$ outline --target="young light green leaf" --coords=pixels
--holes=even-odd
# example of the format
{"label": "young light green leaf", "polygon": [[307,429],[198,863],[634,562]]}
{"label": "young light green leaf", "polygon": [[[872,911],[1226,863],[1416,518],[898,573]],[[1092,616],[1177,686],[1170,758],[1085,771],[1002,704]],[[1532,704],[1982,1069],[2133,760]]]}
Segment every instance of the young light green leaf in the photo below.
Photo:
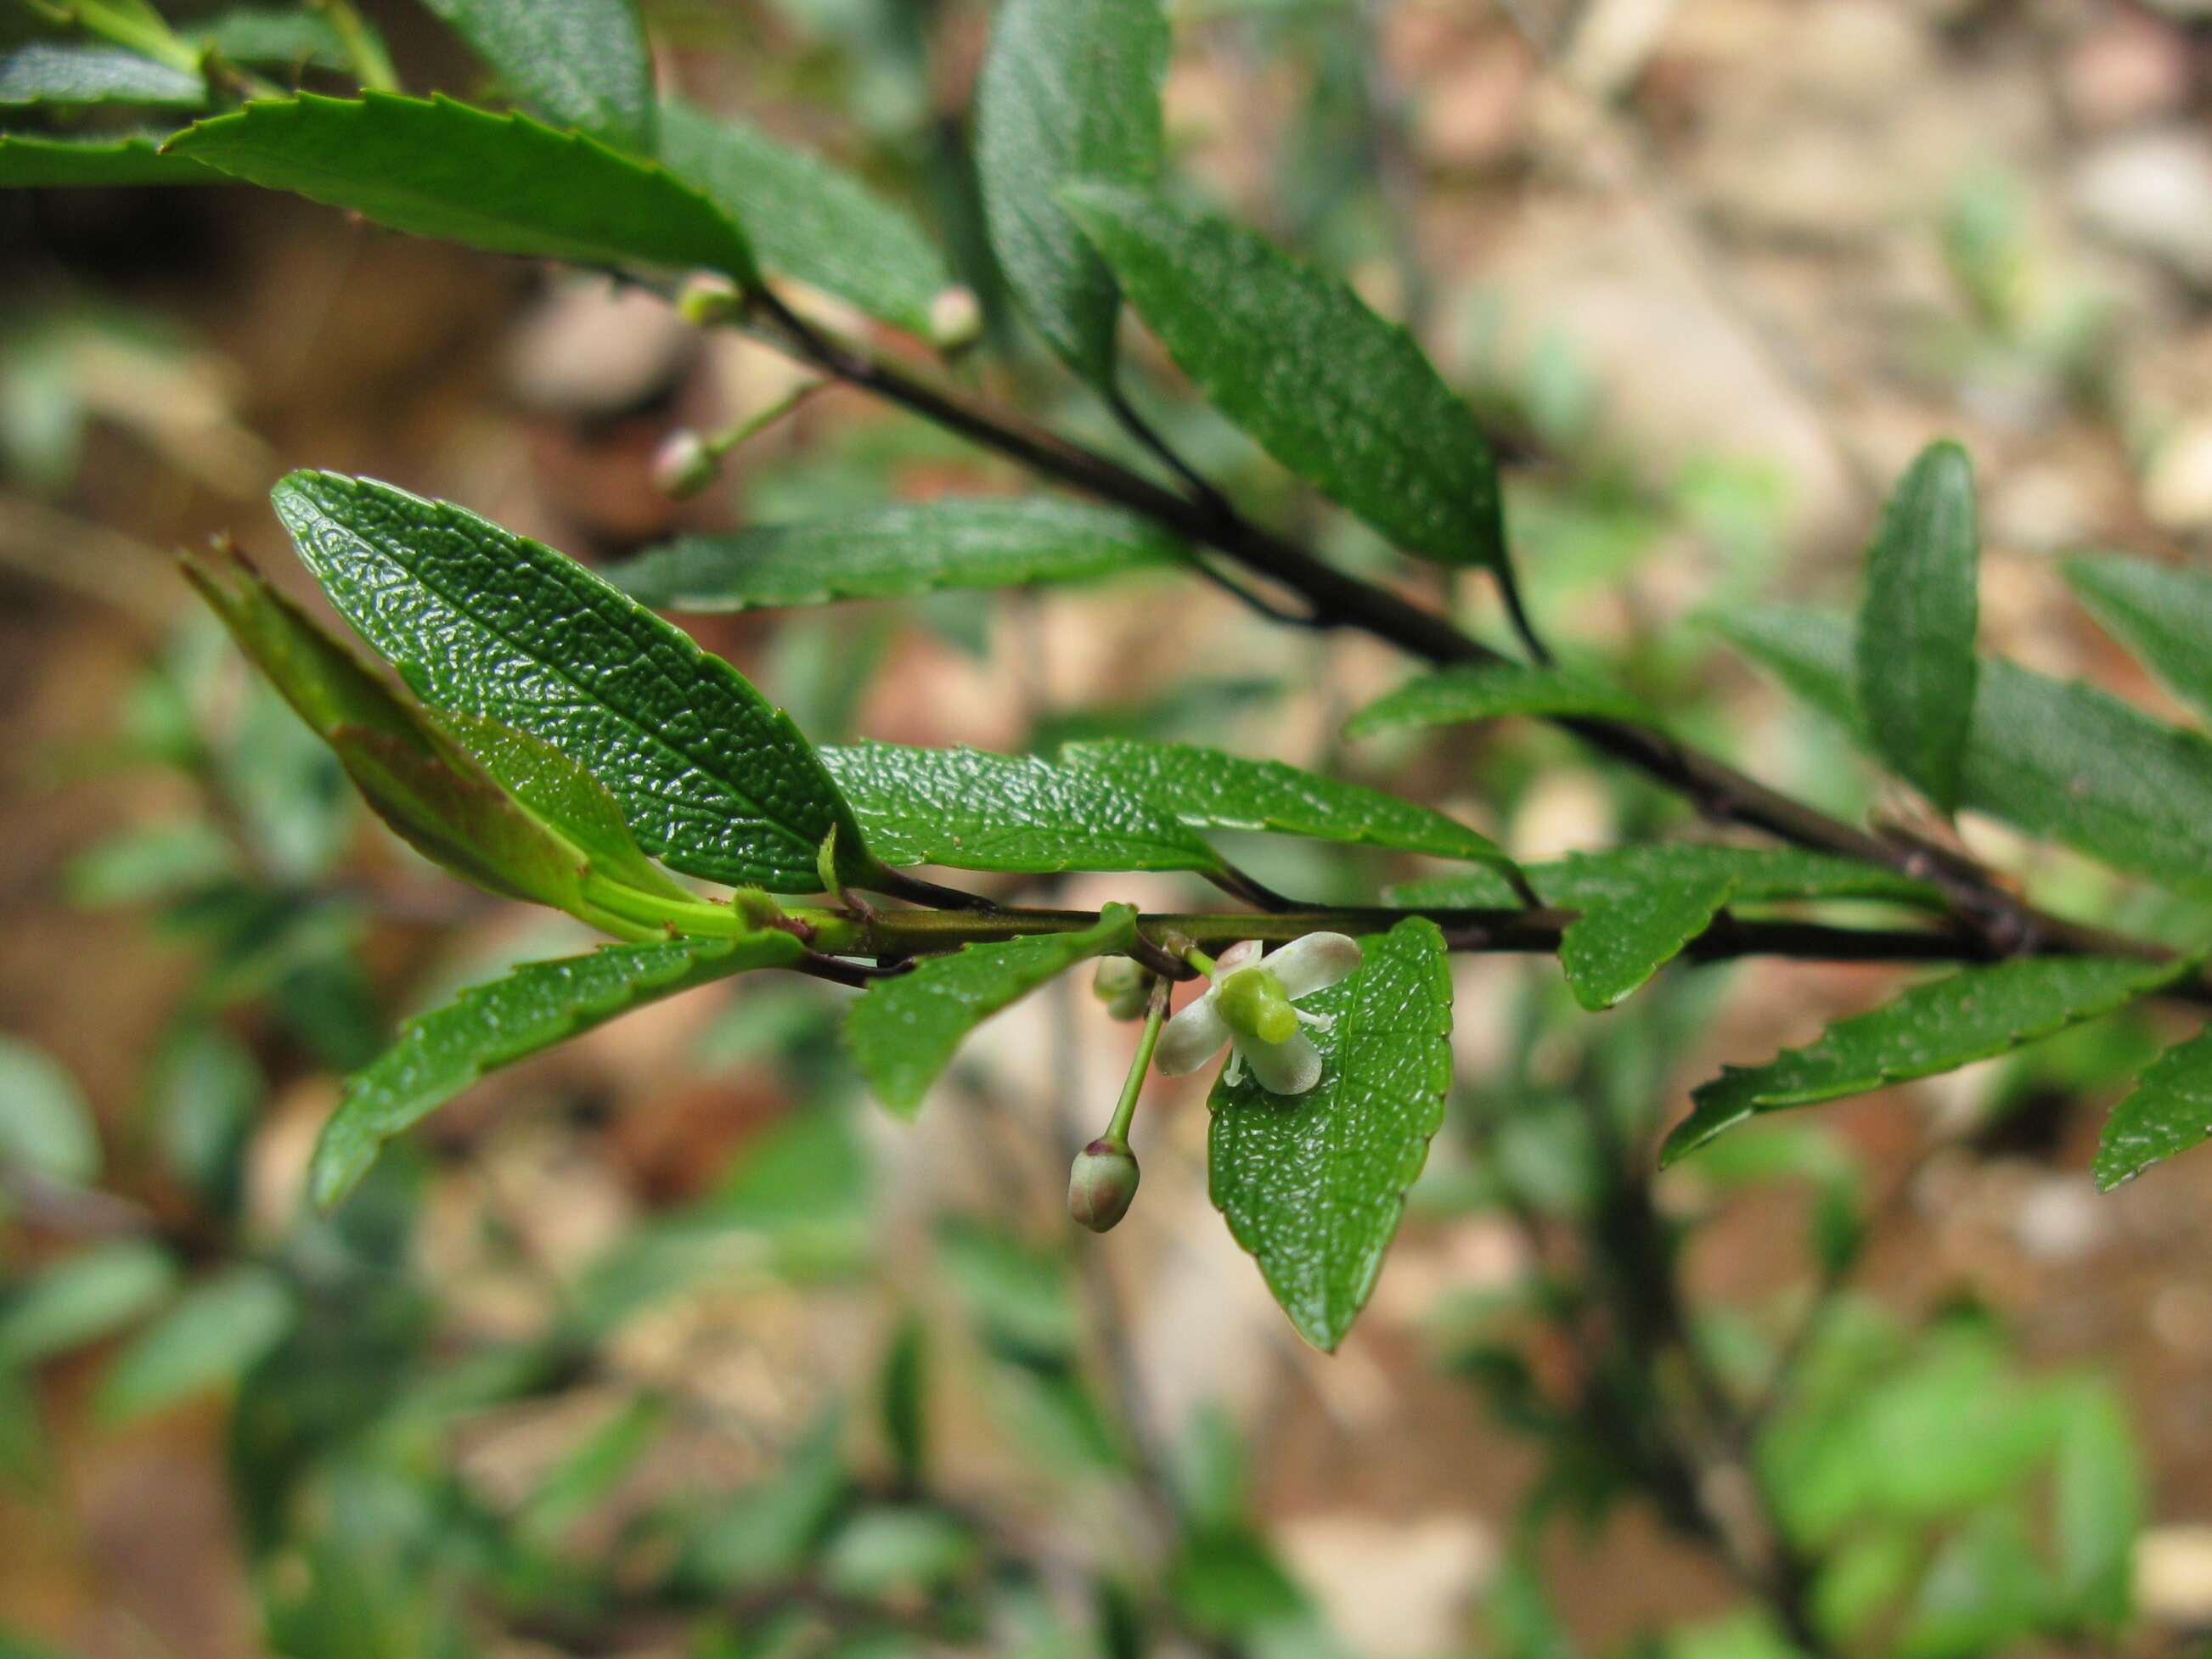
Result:
{"label": "young light green leaf", "polygon": [[1210,1193],[1239,1243],[1255,1256],[1271,1290],[1302,1336],[1326,1351],[1337,1346],[1369,1297],[1403,1211],[1403,1194],[1424,1166],[1429,1141],[1440,1126],[1450,1078],[1451,983],[1442,933],[1426,920],[1407,917],[1388,932],[1362,939],[1364,963],[1352,976],[1301,1000],[1300,1009],[1334,1017],[1334,1025],[1313,1036],[1326,1061],[1321,1082],[1307,1095],[1281,1097],[1263,1089],[1249,1072],[1235,1086],[1218,1080],[1211,1096]]}
{"label": "young light green leaf", "polygon": [[198,123],[167,141],[163,153],[354,212],[396,229],[495,252],[622,267],[709,268],[744,283],[757,280],[751,253],[742,231],[705,198],[655,163],[623,154],[582,134],[556,131],[521,114],[496,115],[441,97],[428,100],[372,92],[353,100],[304,94],[289,100],[254,101],[237,112]]}
{"label": "young light green leaf", "polygon": [[90,1109],[74,1078],[46,1053],[17,1039],[0,1034],[0,1171],[13,1167],[75,1186],[88,1184],[99,1176],[102,1152]]}
{"label": "young light green leaf", "polygon": [[1559,669],[1502,662],[1449,668],[1422,676],[1375,701],[1354,714],[1344,727],[1347,736],[1363,737],[1394,728],[1445,726],[1515,715],[1599,717],[1641,721],[1648,716],[1626,693]]}
{"label": "young light green leaf", "polygon": [[1974,646],[1978,617],[1978,528],[1972,462],[1961,446],[1944,441],[1930,446],[1917,458],[1887,503],[1879,532],[1869,548],[1856,655],[1856,690],[1875,748],[1887,763],[1948,814],[1956,810],[1978,676]]}
{"label": "young light green leaf", "polygon": [[164,1249],[142,1239],[123,1239],[99,1244],[53,1261],[0,1297],[0,1370],[11,1370],[34,1364],[106,1337],[153,1310],[171,1293],[177,1278],[176,1266]]}
{"label": "young light green leaf", "polygon": [[739,119],[710,115],[686,103],[670,99],[661,106],[659,155],[665,165],[746,229],[763,266],[846,301],[869,316],[926,338],[933,337],[933,304],[953,283],[941,258],[908,215],[879,198],[852,177],[815,155],[787,146]]}
{"label": "young light green leaf", "polygon": [[1048,345],[1075,373],[1101,389],[1113,386],[1119,295],[1114,275],[1067,214],[1055,193],[1068,179],[1093,179],[1127,184],[1148,184],[1158,173],[1164,149],[1159,95],[1170,51],[1170,31],[1158,0],[1006,0],[996,15],[976,93],[976,161],[988,240],[1018,304]]}
{"label": "young light green leaf", "polygon": [[1063,763],[1095,772],[1171,813],[1192,829],[1273,832],[1334,842],[1382,847],[1511,868],[1510,858],[1490,839],[1443,813],[1372,788],[1327,778],[1279,762],[1253,760],[1194,744],[1103,739],[1066,745],[1060,752]]}
{"label": "young light green leaf", "polygon": [[203,77],[123,48],[103,45],[33,40],[0,55],[0,108],[47,104],[83,105],[127,103],[155,107],[198,108],[209,100]]}
{"label": "young light green leaf", "polygon": [[2100,1190],[2111,1191],[2154,1164],[2186,1151],[2212,1136],[2212,1031],[2206,1031],[2167,1048],[2141,1073],[2130,1094],[2116,1107],[2104,1126],[2093,1169]]}
{"label": "young light green leaf", "polygon": [[1495,465],[1486,439],[1466,404],[1449,389],[1406,329],[1382,320],[1342,280],[1292,259],[1245,228],[1121,185],[1085,182],[1063,187],[1060,196],[1113,270],[1130,302],[1207,398],[1276,459],[1403,548],[1449,565],[1504,568],[1505,550]]}
{"label": "young light green leaf", "polygon": [[70,187],[218,184],[228,182],[227,174],[185,157],[167,153],[162,147],[171,134],[161,132],[109,134],[87,137],[26,132],[0,133],[0,188]]}
{"label": "young light green leaf", "polygon": [[866,508],[852,514],[727,534],[686,537],[629,561],[613,577],[632,597],[657,608],[708,613],[815,605],[837,600],[902,599],[944,589],[975,589],[1081,580],[1181,562],[1188,557],[1178,542],[1133,514],[1046,495],[1006,498],[945,499]]}
{"label": "young light green leaf", "polygon": [[2101,623],[2141,659],[2169,689],[2204,713],[2212,714],[2212,577],[2194,569],[2123,555],[2107,554],[2069,557],[2061,567],[2066,580]]}
{"label": "young light green leaf", "polygon": [[823,761],[848,800],[876,856],[893,866],[930,864],[957,869],[1042,873],[1073,870],[1207,872],[1221,868],[1219,858],[1202,838],[1175,816],[1090,769],[1054,764],[1039,757],[1006,757],[968,748],[916,750],[878,742],[821,750]]}
{"label": "young light green leaf", "polygon": [[202,1392],[232,1382],[284,1339],[296,1321],[297,1309],[292,1292],[281,1275],[264,1267],[247,1263],[234,1266],[189,1289],[118,1354],[104,1376],[98,1397],[98,1409],[110,1422],[125,1422],[161,1410]]}
{"label": "young light green leaf", "polygon": [[1589,904],[1561,935],[1559,959],[1571,991],[1583,1007],[1596,1012],[1613,1006],[1639,988],[1710,926],[1735,889],[1733,879],[1722,876],[1702,880],[1657,882]]}
{"label": "young light green leaf", "polygon": [[790,965],[804,955],[800,942],[787,933],[769,931],[738,938],[688,939],[605,947],[589,955],[525,964],[503,978],[465,990],[452,1004],[407,1024],[391,1048],[348,1081],[340,1106],[324,1127],[310,1167],[310,1185],[316,1202],[326,1207],[339,1202],[366,1174],[385,1144],[489,1073],[580,1033],[636,1007],[750,969]]}
{"label": "young light green leaf", "polygon": [[877,981],[852,1006],[846,1026],[854,1056],[880,1100],[902,1115],[912,1115],[968,1034],[982,1021],[1085,960],[1125,948],[1134,938],[1136,911],[1129,906],[1109,905],[1090,928],[1065,933],[1030,935],[1002,942],[970,945],[954,954],[924,957],[908,973]]}
{"label": "young light green leaf", "polygon": [[1880,1008],[1833,1024],[1817,1042],[1753,1068],[1724,1067],[1722,1077],[1693,1091],[1694,1110],[1668,1136],[1660,1156],[1663,1166],[1755,1115],[1834,1099],[1950,1070],[2003,1053],[2124,1006],[2174,981],[2191,967],[2187,962],[2148,962],[2128,957],[2021,957],[1964,970],[1914,988]]}
{"label": "young light green leaf", "polygon": [[716,880],[793,893],[819,890],[818,850],[835,829],[846,878],[865,881],[871,868],[858,828],[816,754],[787,717],[726,664],[565,556],[460,509],[368,481],[303,471],[286,478],[273,493],[277,513],[339,611],[435,708],[486,717],[544,740],[595,775],[615,798],[640,846],[672,867]]}
{"label": "young light green leaf", "polygon": [[[1718,881],[1732,883],[1736,902],[1838,899],[1888,900],[1920,906],[1940,905],[1942,895],[1932,885],[1878,865],[1793,848],[1759,848],[1697,844],[1644,843],[1571,854],[1560,860],[1526,867],[1528,878],[1545,903],[1580,909],[1666,884],[1697,885]],[[1516,902],[1509,886],[1487,872],[1470,872],[1397,885],[1389,891],[1392,903],[1414,908],[1502,908]]]}
{"label": "young light green leaf", "polygon": [[424,0],[428,8],[452,27],[498,75],[519,102],[550,125],[576,129],[614,147],[652,154],[656,133],[652,67],[642,22],[631,0]]}
{"label": "young light green leaf", "polygon": [[[1961,780],[1960,803],[2192,896],[2212,896],[2212,742],[2157,722],[2093,687],[2051,680],[2000,659],[1983,659]],[[1870,743],[1852,690],[1850,627],[1840,618],[1793,607],[1771,606],[1731,611],[1713,620],[1728,638],[1775,673],[1791,690],[1844,726],[1862,745]]]}

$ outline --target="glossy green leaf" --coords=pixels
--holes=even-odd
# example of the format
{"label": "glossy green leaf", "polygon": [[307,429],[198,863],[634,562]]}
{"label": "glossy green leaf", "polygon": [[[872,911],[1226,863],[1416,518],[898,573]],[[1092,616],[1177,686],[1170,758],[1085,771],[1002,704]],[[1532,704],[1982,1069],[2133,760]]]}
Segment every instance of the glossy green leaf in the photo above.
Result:
{"label": "glossy green leaf", "polygon": [[1913,988],[1887,1005],[1832,1025],[1815,1042],[1753,1067],[1724,1067],[1722,1076],[1693,1091],[1694,1111],[1668,1136],[1661,1163],[1670,1163],[1754,1115],[1838,1098],[1951,1070],[2003,1053],[2127,1006],[2178,978],[2191,964],[2111,957],[2021,957],[1984,967],[1973,967]]}
{"label": "glossy green leaf", "polygon": [[1346,843],[1368,845],[1510,867],[1510,857],[1487,837],[1442,813],[1376,789],[1327,778],[1279,762],[1253,760],[1199,745],[1105,739],[1066,745],[1060,752],[1063,763],[1096,772],[1171,813],[1194,830],[1265,831]]}
{"label": "glossy green leaf", "polygon": [[[2164,726],[2091,686],[2055,681],[1999,659],[1983,660],[1961,782],[1960,804],[2008,820],[2021,828],[2191,895],[2212,897],[2212,742]],[[1733,611],[1713,620],[1736,646],[1770,668],[1791,690],[1845,726],[1864,745],[1869,740],[1852,693],[1850,626],[1839,617],[1791,607],[1772,606]]]}
{"label": "glossy green leaf", "polygon": [[209,100],[203,77],[123,48],[99,44],[33,40],[0,55],[0,108],[50,103],[76,105],[126,103],[156,107],[198,108]]}
{"label": "glossy green leaf", "polygon": [[987,1018],[1083,961],[1126,947],[1134,936],[1136,911],[1128,906],[1109,905],[1090,928],[1065,933],[1031,935],[998,943],[969,945],[954,954],[923,957],[906,974],[874,982],[852,1006],[846,1026],[854,1055],[878,1097],[900,1114],[912,1115],[969,1031]]}
{"label": "glossy green leaf", "polygon": [[836,600],[902,599],[944,589],[979,589],[1081,580],[1180,562],[1187,556],[1177,542],[1133,514],[1048,496],[945,500],[865,508],[855,513],[720,535],[689,536],[631,560],[613,576],[631,596],[657,608],[700,613],[817,605]]}
{"label": "glossy green leaf", "polygon": [[2100,1189],[2111,1191],[2157,1163],[2194,1147],[2212,1135],[2212,1031],[2206,1031],[2169,1048],[2140,1073],[2132,1090],[2112,1111],[2103,1127],[2094,1170]]}
{"label": "glossy green leaf", "polygon": [[[1736,902],[1838,899],[1890,900],[1916,905],[1940,905],[1941,895],[1934,886],[1875,864],[1791,848],[1759,848],[1684,843],[1643,843],[1570,855],[1560,860],[1525,867],[1531,884],[1546,903],[1576,909],[1668,884],[1695,885],[1722,880],[1733,883]],[[1391,902],[1414,908],[1506,908],[1516,902],[1508,885],[1488,872],[1469,872],[1400,884],[1390,890]]]}
{"label": "glossy green leaf", "polygon": [[162,149],[170,133],[127,133],[85,137],[23,132],[0,133],[0,188],[120,186],[153,185],[197,185],[229,183],[228,174]]}
{"label": "glossy green leaf", "polygon": [[1158,173],[1164,150],[1160,94],[1171,41],[1159,0],[1007,0],[996,13],[976,91],[976,161],[988,240],[1018,304],[1053,350],[1079,374],[1103,389],[1114,382],[1119,294],[1114,275],[1069,216],[1056,193],[1068,180],[1084,179],[1145,185]]}
{"label": "glossy green leaf", "polygon": [[121,1239],[95,1245],[50,1263],[0,1296],[0,1370],[31,1364],[106,1338],[155,1310],[171,1292],[178,1277],[175,1264],[164,1249],[142,1239]]}
{"label": "glossy green leaf", "polygon": [[424,3],[459,33],[501,78],[517,101],[550,125],[576,129],[612,146],[651,154],[656,133],[652,65],[642,22],[631,0],[424,0]]}
{"label": "glossy green leaf", "polygon": [[2204,713],[2212,714],[2212,577],[2197,569],[2128,556],[2107,554],[2069,557],[2061,567],[2067,580],[2102,624],[2141,659],[2169,689]]}
{"label": "glossy green leaf", "polygon": [[1451,983],[1442,933],[1425,919],[1411,918],[1361,941],[1366,959],[1354,975],[1300,1000],[1301,1011],[1335,1017],[1333,1027],[1312,1035],[1326,1061],[1321,1082],[1305,1096],[1281,1097],[1264,1090],[1249,1071],[1237,1085],[1217,1081],[1211,1097],[1210,1191],[1239,1243],[1255,1256],[1273,1293],[1303,1336],[1325,1351],[1337,1346],[1370,1293],[1403,1210],[1403,1195],[1422,1168],[1450,1082]]}
{"label": "glossy green leaf", "polygon": [[1933,444],[1918,457],[1887,502],[1881,527],[1869,551],[1856,660],[1857,693],[1875,748],[1888,764],[1946,812],[1956,810],[1978,676],[1974,645],[1978,618],[1978,529],[1972,461],[1959,444]]}
{"label": "glossy green leaf", "polygon": [[1495,465],[1487,441],[1468,406],[1448,388],[1407,330],[1382,319],[1340,279],[1291,258],[1251,230],[1136,189],[1086,182],[1065,187],[1060,196],[1117,276],[1127,299],[1209,401],[1259,441],[1273,457],[1405,549],[1449,565],[1504,568],[1505,550]]}
{"label": "glossy green leaf", "polygon": [[1724,877],[1698,881],[1662,881],[1589,904],[1563,933],[1559,957],[1571,991],[1583,1007],[1595,1011],[1613,1007],[1642,986],[1693,939],[1704,933],[1734,891],[1734,880]]}
{"label": "glossy green leaf", "polygon": [[101,1165],[101,1150],[93,1114],[74,1078],[46,1053],[17,1039],[0,1034],[0,1170],[21,1169],[60,1182],[85,1186],[98,1177]]}
{"label": "glossy green leaf", "polygon": [[364,480],[304,471],[286,478],[273,494],[278,514],[339,611],[434,707],[490,719],[549,743],[595,775],[614,796],[640,846],[672,867],[720,881],[800,892],[818,890],[817,850],[836,829],[842,868],[856,881],[868,873],[859,831],[819,759],[790,721],[730,666],[571,559],[457,507]]}
{"label": "glossy green leaf", "polygon": [[1603,717],[1639,721],[1647,718],[1645,712],[1623,692],[1560,670],[1503,662],[1451,668],[1423,676],[1381,697],[1356,713],[1344,727],[1348,736],[1361,737],[1395,728],[1444,726],[1516,715]]}
{"label": "glossy green leaf", "polygon": [[294,1296],[283,1278],[270,1268],[248,1263],[231,1267],[189,1289],[118,1353],[104,1376],[98,1399],[99,1409],[110,1421],[128,1421],[234,1381],[285,1338],[298,1317]]}
{"label": "glossy green leaf", "polygon": [[407,1024],[393,1045],[368,1066],[348,1079],[341,1104],[322,1131],[310,1168],[311,1188],[317,1202],[328,1207],[343,1198],[369,1169],[385,1144],[485,1075],[639,1006],[748,969],[793,964],[804,953],[799,942],[789,933],[770,931],[738,938],[684,939],[653,944],[608,946],[587,955],[525,964],[504,977],[463,992],[453,1003]]}
{"label": "glossy green leaf", "polygon": [[672,99],[661,106],[660,157],[665,165],[745,228],[763,266],[848,301],[867,315],[927,338],[933,335],[932,304],[953,283],[942,258],[908,215],[876,196],[855,179],[813,155],[788,147],[740,119],[711,115]]}
{"label": "glossy green leaf", "polygon": [[392,228],[492,251],[611,266],[707,267],[744,283],[757,274],[743,231],[708,200],[656,163],[628,155],[582,134],[558,131],[522,114],[495,115],[442,97],[426,100],[371,92],[355,100],[304,94],[291,100],[256,101],[233,113],[199,122],[168,141],[164,151],[261,185],[354,211]]}
{"label": "glossy green leaf", "polygon": [[822,750],[822,759],[851,804],[875,855],[891,866],[933,864],[957,869],[1041,873],[1066,871],[1211,871],[1220,867],[1219,859],[1200,836],[1170,813],[1094,771],[1031,757],[1006,757],[968,748],[921,749],[866,743]]}

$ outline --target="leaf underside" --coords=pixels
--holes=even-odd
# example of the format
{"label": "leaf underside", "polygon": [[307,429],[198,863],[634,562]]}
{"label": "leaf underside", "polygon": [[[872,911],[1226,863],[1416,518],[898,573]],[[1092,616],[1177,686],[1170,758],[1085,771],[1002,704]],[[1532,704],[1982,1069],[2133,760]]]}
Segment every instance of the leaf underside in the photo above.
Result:
{"label": "leaf underside", "polygon": [[208,102],[206,84],[199,76],[117,46],[33,40],[0,55],[0,109],[46,104],[91,105],[125,103],[152,107],[198,108]]}

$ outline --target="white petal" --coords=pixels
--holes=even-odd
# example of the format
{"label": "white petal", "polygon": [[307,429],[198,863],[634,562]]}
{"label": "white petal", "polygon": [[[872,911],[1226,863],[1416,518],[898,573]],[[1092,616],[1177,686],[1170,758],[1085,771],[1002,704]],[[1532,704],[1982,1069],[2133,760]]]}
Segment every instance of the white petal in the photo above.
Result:
{"label": "white petal", "polygon": [[1320,932],[1305,934],[1268,957],[1266,963],[1281,980],[1285,994],[1293,1000],[1338,982],[1358,969],[1362,957],[1360,946],[1355,939],[1340,933]]}
{"label": "white petal", "polygon": [[1236,1050],[1249,1066],[1255,1079],[1264,1089],[1279,1095],[1300,1095],[1311,1090],[1320,1079],[1324,1065],[1320,1053],[1310,1038],[1301,1030],[1282,1043],[1275,1044],[1237,1039]]}
{"label": "white petal", "polygon": [[1263,947],[1261,941],[1253,939],[1237,942],[1220,952],[1215,959],[1216,966],[1212,977],[1216,984],[1237,969],[1258,960]]}
{"label": "white petal", "polygon": [[1217,991],[1212,988],[1170,1018],[1162,1031],[1155,1053],[1155,1066],[1163,1075],[1183,1076],[1205,1065],[1231,1038],[1230,1028],[1215,1006]]}

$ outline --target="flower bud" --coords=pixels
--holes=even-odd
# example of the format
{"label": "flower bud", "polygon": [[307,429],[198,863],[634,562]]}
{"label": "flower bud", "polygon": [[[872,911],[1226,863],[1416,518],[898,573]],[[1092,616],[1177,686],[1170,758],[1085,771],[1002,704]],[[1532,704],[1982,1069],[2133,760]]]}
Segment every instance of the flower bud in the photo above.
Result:
{"label": "flower bud", "polygon": [[735,316],[743,307],[743,295],[738,288],[725,278],[700,273],[686,280],[675,301],[678,315],[686,322],[696,327],[708,326]]}
{"label": "flower bud", "polygon": [[972,343],[981,332],[982,319],[980,305],[974,293],[964,286],[951,286],[938,292],[932,301],[928,319],[932,343],[941,350],[952,351]]}
{"label": "flower bud", "polygon": [[1117,1020],[1132,1021],[1144,1018],[1147,1011],[1155,977],[1151,971],[1130,958],[1109,957],[1100,960],[1093,978],[1093,993],[1104,1006],[1109,1016]]}
{"label": "flower bud", "polygon": [[1088,1229],[1102,1233],[1113,1228],[1126,1214],[1138,1190],[1140,1176],[1138,1163],[1124,1144],[1102,1138],[1090,1142],[1076,1158],[1071,1166],[1068,1203],[1072,1218]]}
{"label": "flower bud", "polygon": [[671,434],[655,453],[652,465],[652,476],[656,488],[672,499],[683,499],[697,494],[713,483],[719,471],[719,459],[697,433],[689,428],[681,428]]}

